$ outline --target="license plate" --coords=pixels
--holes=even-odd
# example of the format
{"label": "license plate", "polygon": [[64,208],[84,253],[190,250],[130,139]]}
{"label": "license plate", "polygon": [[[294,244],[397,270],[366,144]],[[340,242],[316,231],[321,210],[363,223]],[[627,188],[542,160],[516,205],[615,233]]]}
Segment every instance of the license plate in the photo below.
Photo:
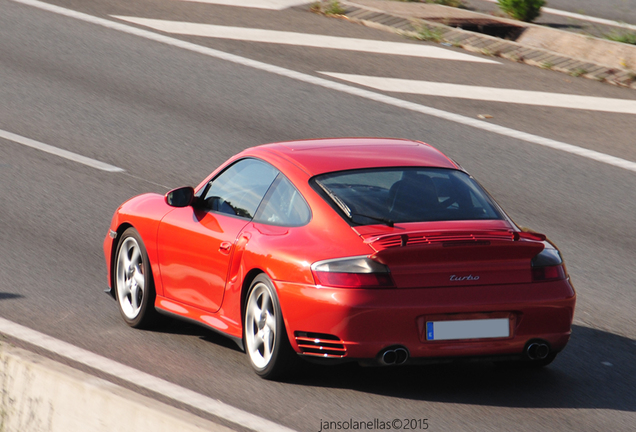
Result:
{"label": "license plate", "polygon": [[426,323],[426,339],[430,341],[466,339],[497,338],[505,338],[510,336],[510,324],[508,318],[499,318],[497,319],[461,320],[443,321],[430,321]]}

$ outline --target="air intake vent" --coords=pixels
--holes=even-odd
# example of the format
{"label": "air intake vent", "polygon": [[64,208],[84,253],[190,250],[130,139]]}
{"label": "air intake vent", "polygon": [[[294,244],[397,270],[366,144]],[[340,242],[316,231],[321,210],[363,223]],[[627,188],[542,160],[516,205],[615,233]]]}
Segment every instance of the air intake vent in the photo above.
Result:
{"label": "air intake vent", "polygon": [[473,244],[480,245],[488,245],[490,241],[513,241],[517,239],[514,232],[506,231],[494,231],[490,232],[479,232],[475,233],[469,232],[415,232],[406,234],[381,236],[369,239],[366,242],[371,244],[376,250],[381,250],[393,247],[412,245],[442,243],[446,246],[453,246],[455,242],[459,245]]}
{"label": "air intake vent", "polygon": [[304,332],[295,332],[295,338],[302,354],[323,357],[332,357],[342,358],[346,353],[346,349],[343,342],[337,337],[333,335],[327,334]]}

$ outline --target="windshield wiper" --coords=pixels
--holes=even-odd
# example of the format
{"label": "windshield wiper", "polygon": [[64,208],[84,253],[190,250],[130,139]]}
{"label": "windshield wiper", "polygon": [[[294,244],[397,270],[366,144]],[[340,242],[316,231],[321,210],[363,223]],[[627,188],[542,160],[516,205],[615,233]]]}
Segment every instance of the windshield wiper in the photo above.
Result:
{"label": "windshield wiper", "polygon": [[350,220],[353,220],[352,213],[349,207],[336,195],[320,182],[316,180],[316,182],[323,190],[345,214]]}
{"label": "windshield wiper", "polygon": [[376,221],[381,222],[390,227],[394,227],[394,221],[390,220],[390,219],[372,216],[366,215],[367,214],[352,213],[352,216],[358,216],[370,219]]}
{"label": "windshield wiper", "polygon": [[316,182],[323,190],[343,212],[352,222],[354,217],[354,216],[358,216],[367,218],[376,221],[380,222],[390,227],[394,227],[394,222],[390,219],[371,216],[364,214],[357,213],[353,213],[346,203],[328,188],[320,182],[316,180]]}

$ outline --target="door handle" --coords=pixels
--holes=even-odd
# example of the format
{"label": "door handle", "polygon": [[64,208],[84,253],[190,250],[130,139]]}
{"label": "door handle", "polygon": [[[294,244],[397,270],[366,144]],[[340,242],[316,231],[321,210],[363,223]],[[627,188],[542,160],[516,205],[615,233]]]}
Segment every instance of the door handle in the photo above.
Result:
{"label": "door handle", "polygon": [[222,242],[219,247],[219,251],[224,254],[229,254],[230,251],[232,246],[232,243],[228,242]]}

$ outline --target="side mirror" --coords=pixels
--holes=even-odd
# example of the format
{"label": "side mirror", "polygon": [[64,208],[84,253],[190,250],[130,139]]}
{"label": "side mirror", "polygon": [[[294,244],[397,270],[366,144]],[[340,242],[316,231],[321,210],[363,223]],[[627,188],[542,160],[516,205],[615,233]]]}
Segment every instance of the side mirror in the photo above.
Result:
{"label": "side mirror", "polygon": [[187,186],[171,190],[165,196],[165,200],[168,205],[174,207],[185,207],[189,206],[193,203],[194,199],[194,190],[191,186]]}

